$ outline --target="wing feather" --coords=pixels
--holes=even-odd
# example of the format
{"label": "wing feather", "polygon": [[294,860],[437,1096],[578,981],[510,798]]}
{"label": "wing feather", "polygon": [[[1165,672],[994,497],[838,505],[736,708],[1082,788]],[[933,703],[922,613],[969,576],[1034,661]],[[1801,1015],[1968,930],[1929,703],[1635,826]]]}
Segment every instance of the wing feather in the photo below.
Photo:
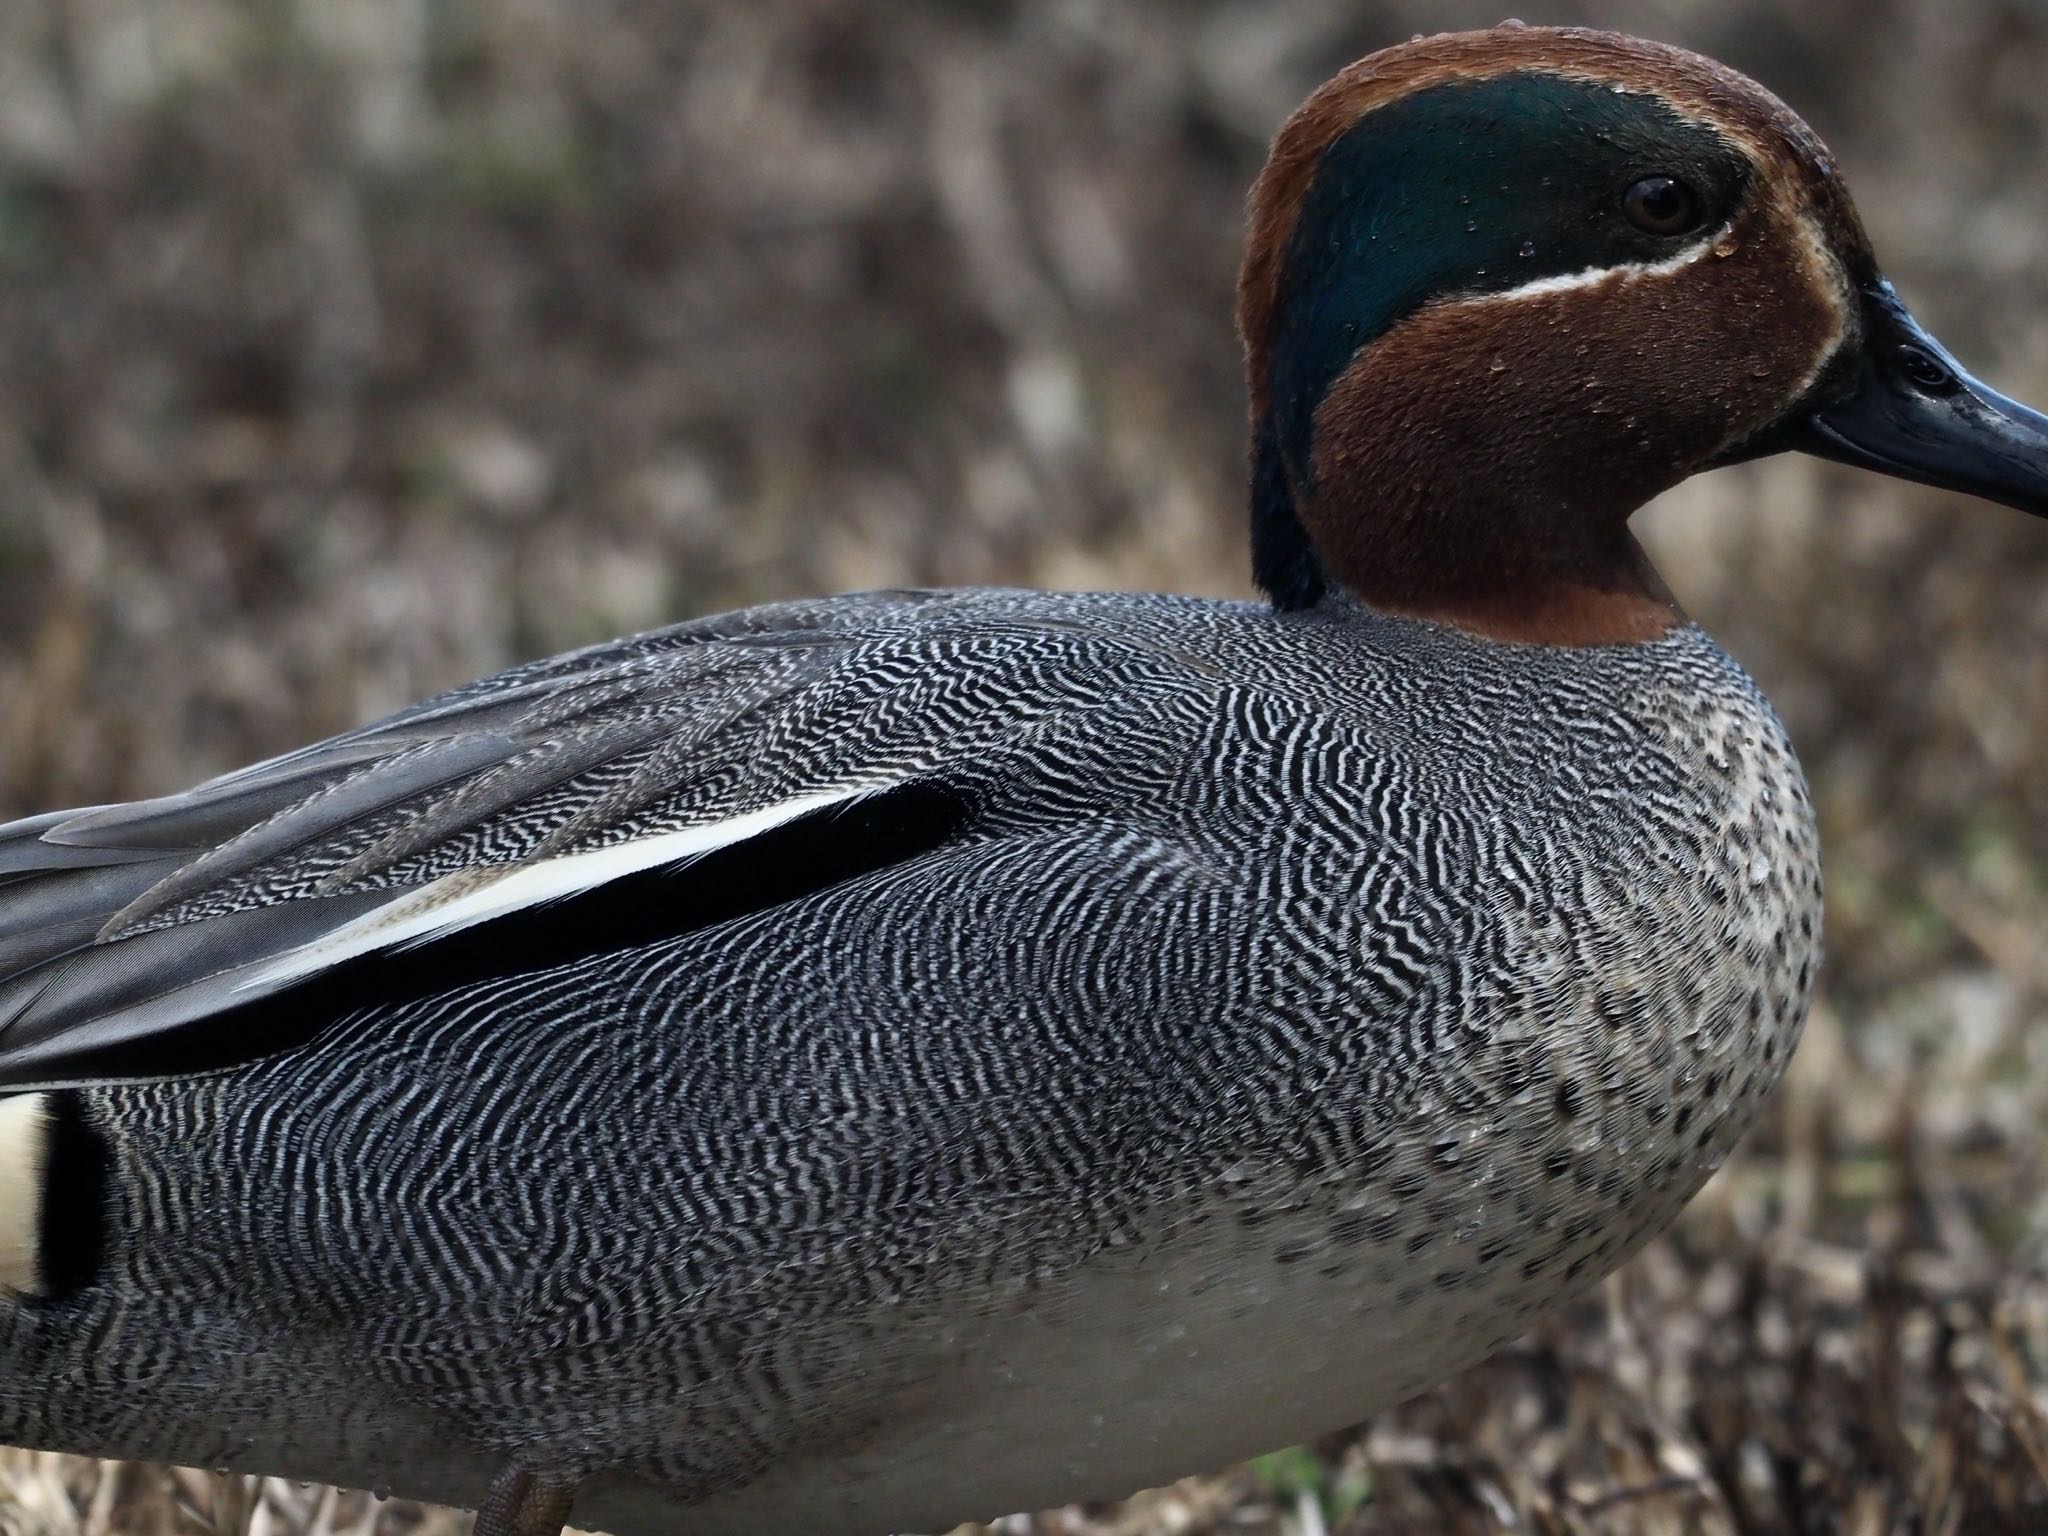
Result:
{"label": "wing feather", "polygon": [[[698,857],[845,801],[967,764],[1006,735],[1045,730],[1048,716],[1072,710],[1123,638],[1018,610],[1020,594],[879,593],[743,611],[520,667],[446,693],[372,725],[157,799],[47,814],[0,827],[0,1089],[124,1075],[146,1059],[151,1076],[177,1064],[180,1030],[391,946],[419,944],[666,863]],[[255,1040],[238,1050],[243,1059],[282,1047]]]}

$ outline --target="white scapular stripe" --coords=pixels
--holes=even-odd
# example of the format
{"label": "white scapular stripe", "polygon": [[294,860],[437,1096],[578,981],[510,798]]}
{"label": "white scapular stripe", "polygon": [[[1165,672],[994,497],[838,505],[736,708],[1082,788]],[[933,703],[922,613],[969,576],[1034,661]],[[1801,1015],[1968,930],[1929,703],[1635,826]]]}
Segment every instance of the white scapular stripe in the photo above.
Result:
{"label": "white scapular stripe", "polygon": [[39,1233],[51,1125],[46,1094],[30,1094],[0,1099],[0,1290],[33,1295],[41,1291]]}
{"label": "white scapular stripe", "polygon": [[459,871],[401,895],[324,936],[258,966],[236,983],[235,990],[269,992],[365,954],[428,942],[529,907],[568,897],[641,871],[677,865],[745,841],[817,810],[849,803],[894,786],[892,781],[811,793],[723,820],[555,858]]}

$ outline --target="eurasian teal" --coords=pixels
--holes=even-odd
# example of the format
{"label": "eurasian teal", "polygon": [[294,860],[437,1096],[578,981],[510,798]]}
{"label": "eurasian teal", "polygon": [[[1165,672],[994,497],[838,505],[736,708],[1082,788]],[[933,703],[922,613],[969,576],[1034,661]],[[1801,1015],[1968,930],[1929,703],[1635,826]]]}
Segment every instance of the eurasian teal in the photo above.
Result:
{"label": "eurasian teal", "polygon": [[751,609],[516,668],[359,730],[162,800],[43,815],[0,833],[0,1441],[353,1483],[483,1508],[487,1536],[581,1522],[618,1531],[875,1533],[1128,1491],[1353,1421],[1475,1360],[1621,1261],[1674,1216],[1748,1124],[1799,1036],[1820,941],[1820,872],[1807,791],[1779,723],[1743,672],[1684,617],[1627,529],[1643,502],[1696,471],[1792,446],[2040,511],[2048,507],[2048,422],[1969,378],[1899,305],[1822,145],[1764,90],[1697,55],[1599,32],[1506,28],[1412,42],[1346,69],[1286,123],[1254,191],[1239,305],[1251,389],[1253,559],[1270,603],[1005,591],[880,593]]}

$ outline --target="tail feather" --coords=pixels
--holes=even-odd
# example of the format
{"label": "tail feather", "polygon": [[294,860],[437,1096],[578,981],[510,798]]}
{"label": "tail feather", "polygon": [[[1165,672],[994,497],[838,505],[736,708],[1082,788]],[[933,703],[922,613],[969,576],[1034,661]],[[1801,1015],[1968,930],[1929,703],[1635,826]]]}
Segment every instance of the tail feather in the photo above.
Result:
{"label": "tail feather", "polygon": [[39,1296],[46,1293],[42,1248],[42,1215],[55,1122],[49,1094],[29,1094],[0,1099],[0,1291]]}

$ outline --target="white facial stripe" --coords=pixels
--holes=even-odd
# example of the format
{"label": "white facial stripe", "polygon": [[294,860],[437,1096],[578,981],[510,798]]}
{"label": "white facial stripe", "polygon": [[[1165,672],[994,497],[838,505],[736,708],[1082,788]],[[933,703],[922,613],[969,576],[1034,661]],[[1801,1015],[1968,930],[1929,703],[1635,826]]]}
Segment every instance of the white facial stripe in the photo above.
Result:
{"label": "white facial stripe", "polygon": [[235,984],[235,992],[268,992],[365,954],[428,942],[529,907],[575,895],[638,872],[682,864],[721,849],[731,847],[820,809],[850,803],[893,786],[884,782],[813,793],[723,820],[589,851],[527,863],[462,871],[405,893],[336,930],[252,970]]}
{"label": "white facial stripe", "polygon": [[1802,396],[1814,384],[1848,336],[1855,303],[1853,286],[1819,223],[1810,212],[1802,212],[1796,220],[1803,249],[1813,272],[1823,279],[1829,294],[1834,327],[1827,342],[1819,351],[1812,365],[1791,392],[1794,398]]}
{"label": "white facial stripe", "polygon": [[1502,291],[1469,295],[1453,302],[1475,304],[1494,304],[1543,295],[1591,288],[1612,281],[1627,282],[1674,273],[1702,259],[1711,251],[1724,232],[1719,231],[1657,263],[1631,262],[1608,266],[1588,268],[1578,272],[1545,277]]}

